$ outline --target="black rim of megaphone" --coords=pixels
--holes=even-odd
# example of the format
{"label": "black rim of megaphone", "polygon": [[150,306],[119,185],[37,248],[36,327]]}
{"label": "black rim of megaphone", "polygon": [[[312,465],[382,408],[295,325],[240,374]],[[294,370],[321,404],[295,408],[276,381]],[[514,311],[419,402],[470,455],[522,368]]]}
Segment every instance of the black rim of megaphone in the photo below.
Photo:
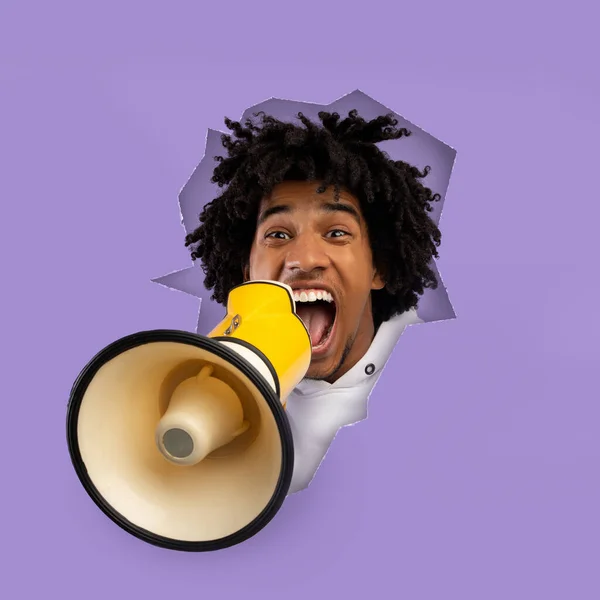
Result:
{"label": "black rim of megaphone", "polygon": [[[223,549],[236,545],[254,536],[270,522],[282,506],[291,484],[294,462],[294,452],[291,429],[280,399],[256,369],[237,354],[220,343],[210,338],[182,331],[172,330],[153,330],[136,333],[122,338],[111,344],[98,353],[81,372],[74,384],[71,392],[67,414],[67,439],[70,456],[77,475],[85,490],[102,512],[120,527],[134,536],[153,545],[172,550],[195,552],[211,551]],[[191,542],[169,538],[157,535],[132,523],[109,504],[97,489],[88,473],[80,452],[77,429],[80,408],[85,393],[93,378],[103,365],[126,351],[145,344],[156,342],[174,342],[188,344],[211,352],[232,364],[250,379],[264,397],[274,417],[280,437],[282,450],[282,467],[275,491],[268,504],[256,518],[242,529],[233,534],[216,540]]]}

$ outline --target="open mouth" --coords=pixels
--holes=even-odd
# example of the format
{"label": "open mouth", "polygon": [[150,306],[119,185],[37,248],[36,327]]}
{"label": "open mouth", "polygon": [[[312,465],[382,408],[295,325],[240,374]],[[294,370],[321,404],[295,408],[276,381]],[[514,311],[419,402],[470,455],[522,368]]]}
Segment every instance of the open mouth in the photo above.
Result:
{"label": "open mouth", "polygon": [[298,316],[306,326],[311,338],[311,342],[313,353],[326,350],[333,336],[332,335],[336,321],[336,306],[332,296],[329,292],[318,288],[312,288],[308,289],[294,289],[293,294],[296,305],[296,311]]}

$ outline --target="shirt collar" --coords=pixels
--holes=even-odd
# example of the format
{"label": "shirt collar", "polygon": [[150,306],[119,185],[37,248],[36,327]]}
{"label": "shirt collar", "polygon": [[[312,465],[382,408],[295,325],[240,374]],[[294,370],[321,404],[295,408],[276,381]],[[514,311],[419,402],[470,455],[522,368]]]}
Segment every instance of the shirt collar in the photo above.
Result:
{"label": "shirt collar", "polygon": [[304,396],[344,389],[360,387],[372,381],[376,381],[392,353],[400,337],[408,325],[422,323],[414,308],[395,316],[381,324],[367,352],[351,369],[333,384],[320,380],[303,379],[293,391]]}

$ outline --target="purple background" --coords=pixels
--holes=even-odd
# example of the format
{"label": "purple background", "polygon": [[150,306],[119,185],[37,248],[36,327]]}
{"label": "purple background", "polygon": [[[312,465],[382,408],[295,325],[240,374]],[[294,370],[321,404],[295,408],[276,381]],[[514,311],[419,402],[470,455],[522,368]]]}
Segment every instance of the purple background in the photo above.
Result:
{"label": "purple background", "polygon": [[[2,290],[2,595],[11,598],[165,599],[177,596],[233,599],[400,598],[411,600],[596,600],[600,595],[598,392],[599,286],[595,239],[599,215],[597,186],[600,89],[595,3],[481,2],[351,3],[204,3],[97,2],[3,2],[0,6],[0,166]],[[203,153],[207,129],[222,129],[222,119],[273,96],[326,104],[357,87],[459,150],[442,218],[445,237],[439,267],[459,318],[408,329],[373,397],[368,420],[339,434],[311,488],[288,499],[271,525],[242,546],[207,555],[178,554],[145,545],[120,530],[98,511],[77,481],[66,450],[64,423],[69,389],[82,366],[99,348],[128,333],[155,327],[195,328],[198,300],[150,282],[186,262],[176,197]]]}

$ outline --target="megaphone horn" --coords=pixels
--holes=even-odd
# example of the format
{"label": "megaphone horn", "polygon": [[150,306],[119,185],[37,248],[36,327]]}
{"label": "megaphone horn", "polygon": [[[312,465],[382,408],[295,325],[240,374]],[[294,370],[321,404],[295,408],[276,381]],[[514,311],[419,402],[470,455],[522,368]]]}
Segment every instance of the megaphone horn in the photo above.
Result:
{"label": "megaphone horn", "polygon": [[175,330],[152,330],[126,336],[104,348],[83,369],[72,388],[67,415],[67,441],[72,462],[81,484],[99,508],[122,529],[153,545],[181,551],[208,551],[228,547],[246,540],[266,526],[280,509],[290,487],[294,461],[292,436],[284,408],[285,399],[305,375],[311,360],[310,334],[297,314],[292,291],[287,285],[271,281],[254,281],[235,287],[228,296],[226,317],[206,336]]}

